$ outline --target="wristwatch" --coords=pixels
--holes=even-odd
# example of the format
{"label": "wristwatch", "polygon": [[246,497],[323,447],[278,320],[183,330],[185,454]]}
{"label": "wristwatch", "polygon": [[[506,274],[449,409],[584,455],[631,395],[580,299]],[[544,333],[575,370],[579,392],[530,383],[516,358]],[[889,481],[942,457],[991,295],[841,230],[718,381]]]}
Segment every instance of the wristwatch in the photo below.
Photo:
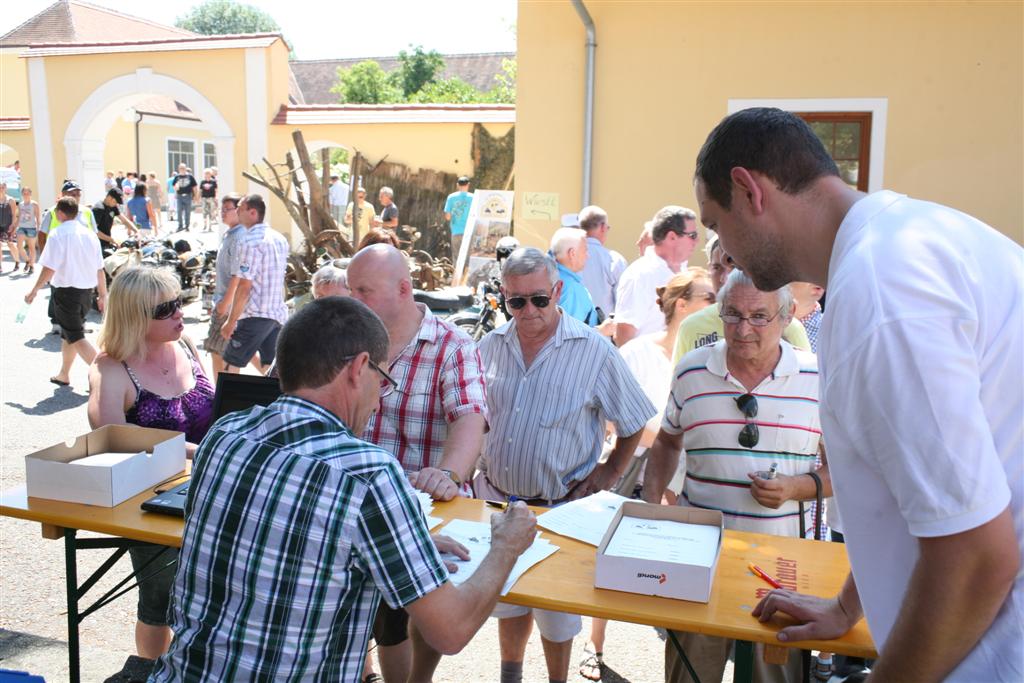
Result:
{"label": "wristwatch", "polygon": [[441,469],[440,471],[450,478],[456,485],[458,487],[462,487],[462,482],[458,475],[452,471],[448,469]]}

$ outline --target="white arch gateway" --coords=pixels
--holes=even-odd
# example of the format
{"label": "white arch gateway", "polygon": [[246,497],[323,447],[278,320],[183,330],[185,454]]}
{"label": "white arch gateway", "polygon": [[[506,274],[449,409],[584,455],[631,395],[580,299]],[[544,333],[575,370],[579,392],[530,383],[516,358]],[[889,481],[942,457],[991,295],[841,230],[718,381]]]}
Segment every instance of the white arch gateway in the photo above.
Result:
{"label": "white arch gateway", "polygon": [[235,136],[228,122],[213,104],[200,92],[185,82],[171,76],[155,73],[150,68],[141,68],[132,73],[113,78],[92,92],[78,108],[65,131],[64,142],[67,158],[67,176],[83,184],[83,197],[99,197],[103,195],[104,163],[104,149],[107,134],[115,121],[127,108],[146,96],[155,95],[167,96],[184,104],[197,115],[213,134],[219,168],[220,188],[222,193],[233,192],[235,179]]}

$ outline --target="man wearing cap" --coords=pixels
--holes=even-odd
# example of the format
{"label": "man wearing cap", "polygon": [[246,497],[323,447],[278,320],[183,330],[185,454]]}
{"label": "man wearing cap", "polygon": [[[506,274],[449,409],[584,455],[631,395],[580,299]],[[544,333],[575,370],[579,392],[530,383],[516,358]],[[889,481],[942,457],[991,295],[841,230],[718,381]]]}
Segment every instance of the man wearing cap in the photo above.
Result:
{"label": "man wearing cap", "polygon": [[578,227],[585,230],[588,254],[583,270],[579,275],[583,284],[589,291],[595,307],[599,308],[606,316],[615,312],[615,292],[622,275],[626,269],[628,264],[622,254],[604,247],[610,227],[606,213],[600,206],[592,205],[583,208],[578,215]]}
{"label": "man wearing cap", "polygon": [[[43,214],[40,224],[38,239],[38,248],[41,253],[45,245],[50,229],[58,226],[61,222],[55,212],[55,207],[51,207]],[[61,197],[72,197],[80,203],[82,193],[81,188],[75,181],[66,178],[61,189]],[[91,230],[96,232],[96,222],[92,211],[78,211],[76,220]]]}
{"label": "man wearing cap", "polygon": [[683,207],[670,205],[659,210],[652,220],[653,247],[625,270],[618,285],[615,314],[616,328],[614,339],[619,348],[633,337],[665,330],[664,316],[657,304],[657,288],[665,285],[674,275],[687,267],[687,260],[695,248],[698,238],[695,212]]}
{"label": "man wearing cap", "polygon": [[457,181],[457,191],[447,197],[444,209],[445,217],[449,222],[451,231],[451,243],[452,263],[456,262],[461,245],[474,195],[469,191],[470,179],[466,176],[460,176]]}
{"label": "man wearing cap", "polygon": [[123,212],[123,196],[120,190],[114,188],[109,190],[102,200],[96,203],[92,209],[97,231],[97,236],[103,244],[100,245],[105,249],[113,249],[119,246],[112,236],[112,228],[115,220],[119,221],[127,230],[130,236],[138,231],[134,224]]}

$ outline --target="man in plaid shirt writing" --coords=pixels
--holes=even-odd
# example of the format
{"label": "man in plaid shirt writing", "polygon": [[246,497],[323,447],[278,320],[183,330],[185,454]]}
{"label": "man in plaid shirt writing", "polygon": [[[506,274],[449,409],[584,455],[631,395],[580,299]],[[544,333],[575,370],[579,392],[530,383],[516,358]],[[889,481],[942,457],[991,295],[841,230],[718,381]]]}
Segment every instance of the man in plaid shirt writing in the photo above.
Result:
{"label": "man in plaid shirt writing", "polygon": [[[415,303],[407,258],[391,245],[379,244],[364,248],[354,256],[346,272],[352,295],[370,307],[382,320],[390,336],[387,370],[397,383],[396,391],[382,397],[380,410],[370,419],[362,438],[395,454],[414,487],[429,494],[436,500],[451,500],[469,481],[482,446],[487,417],[487,404],[481,359],[473,341],[458,328],[432,315],[425,305]],[[385,680],[415,680],[429,680],[441,656],[414,633],[410,647],[408,616],[404,610],[392,610],[385,605],[380,608],[373,631]]]}
{"label": "man in plaid shirt writing", "polygon": [[382,379],[394,386],[384,369],[389,341],[381,321],[362,304],[349,298],[330,297],[310,303],[288,321],[280,334],[278,370],[283,396],[269,406],[230,414],[213,426],[196,453],[172,605],[173,641],[150,681],[358,681],[373,616],[381,597],[392,607],[405,607],[432,647],[452,655],[463,648],[488,616],[517,557],[534,541],[535,519],[522,503],[492,518],[493,549],[468,581],[456,588],[429,535],[421,508],[392,455],[357,437],[379,405]]}

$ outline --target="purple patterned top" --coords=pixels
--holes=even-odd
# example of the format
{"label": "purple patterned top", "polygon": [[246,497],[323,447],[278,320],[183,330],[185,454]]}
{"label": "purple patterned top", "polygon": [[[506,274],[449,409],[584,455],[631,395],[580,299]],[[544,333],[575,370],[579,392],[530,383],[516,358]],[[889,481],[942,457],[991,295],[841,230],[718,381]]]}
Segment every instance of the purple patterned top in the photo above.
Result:
{"label": "purple patterned top", "polygon": [[187,346],[182,344],[191,363],[195,384],[190,390],[170,398],[165,398],[143,388],[135,374],[127,364],[122,362],[137,391],[136,402],[126,413],[125,418],[127,423],[145,427],[164,429],[184,432],[188,443],[199,443],[210,427],[213,410],[214,387],[204,373],[201,366]]}

